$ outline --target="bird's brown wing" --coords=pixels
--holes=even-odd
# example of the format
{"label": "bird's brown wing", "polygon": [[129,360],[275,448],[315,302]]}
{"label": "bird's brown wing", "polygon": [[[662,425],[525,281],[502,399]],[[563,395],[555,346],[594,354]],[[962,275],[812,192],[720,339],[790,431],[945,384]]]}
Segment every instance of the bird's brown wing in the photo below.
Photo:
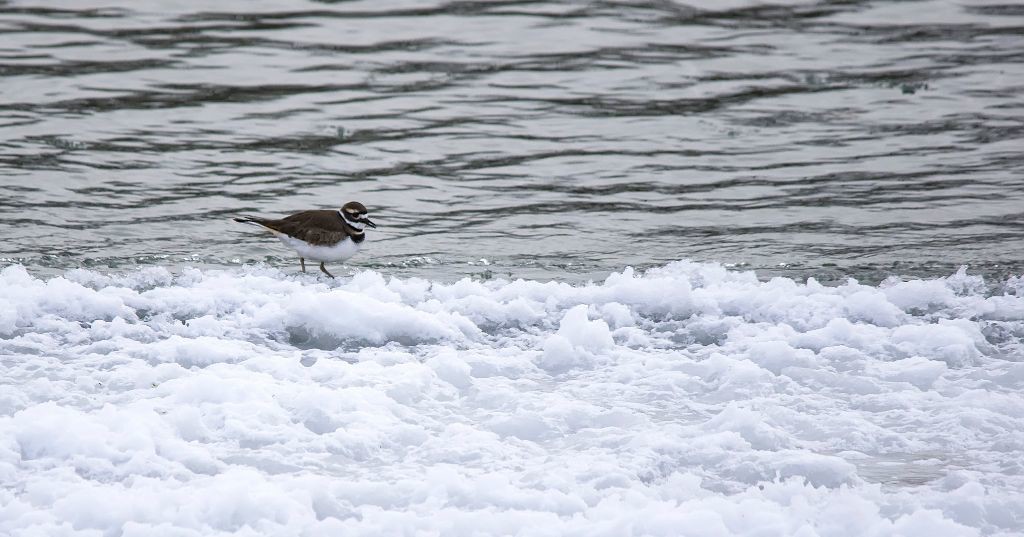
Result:
{"label": "bird's brown wing", "polygon": [[350,236],[350,231],[340,215],[335,210],[306,210],[278,220],[263,220],[258,223],[270,229],[304,241],[314,245],[331,246]]}

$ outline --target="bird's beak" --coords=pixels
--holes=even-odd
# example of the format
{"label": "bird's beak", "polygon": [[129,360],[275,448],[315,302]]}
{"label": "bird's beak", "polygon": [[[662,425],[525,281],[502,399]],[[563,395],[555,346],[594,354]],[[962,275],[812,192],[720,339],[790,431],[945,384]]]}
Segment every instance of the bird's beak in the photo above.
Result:
{"label": "bird's beak", "polygon": [[378,227],[372,221],[367,218],[365,218],[361,219],[361,223],[362,222],[369,226],[373,228],[374,228]]}

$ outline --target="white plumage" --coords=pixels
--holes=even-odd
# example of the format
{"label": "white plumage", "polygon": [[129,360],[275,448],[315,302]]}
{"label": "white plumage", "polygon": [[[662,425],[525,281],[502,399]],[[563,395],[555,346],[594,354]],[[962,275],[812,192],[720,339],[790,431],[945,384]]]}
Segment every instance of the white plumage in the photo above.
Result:
{"label": "white plumage", "polygon": [[360,244],[354,242],[351,238],[347,238],[331,246],[323,246],[313,245],[281,233],[275,233],[282,243],[288,247],[296,251],[300,257],[311,260],[321,262],[337,262],[344,261],[355,255],[360,249]]}

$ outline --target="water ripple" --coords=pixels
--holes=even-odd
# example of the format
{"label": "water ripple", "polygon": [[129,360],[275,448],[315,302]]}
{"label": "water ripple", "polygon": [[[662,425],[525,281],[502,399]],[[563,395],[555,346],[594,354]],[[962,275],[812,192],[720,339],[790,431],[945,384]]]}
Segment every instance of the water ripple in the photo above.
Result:
{"label": "water ripple", "polygon": [[[53,7],[30,1],[6,2],[0,16],[0,238],[0,257],[48,271],[82,265],[294,263],[276,244],[228,222],[236,212],[279,214],[358,199],[370,206],[381,226],[356,264],[393,272],[448,277],[478,273],[470,262],[486,257],[494,274],[572,279],[594,277],[627,264],[649,266],[684,257],[732,263],[772,273],[878,279],[895,272],[924,276],[947,273],[964,263],[993,275],[1024,271],[1024,232],[1020,96],[1024,88],[1024,11],[1012,4],[963,5],[942,1],[769,5],[739,1],[720,6],[658,2],[440,2],[410,6],[356,2],[251,3],[227,0],[208,12],[147,1],[101,7],[82,1]],[[425,266],[407,260],[428,257],[439,261]]]}

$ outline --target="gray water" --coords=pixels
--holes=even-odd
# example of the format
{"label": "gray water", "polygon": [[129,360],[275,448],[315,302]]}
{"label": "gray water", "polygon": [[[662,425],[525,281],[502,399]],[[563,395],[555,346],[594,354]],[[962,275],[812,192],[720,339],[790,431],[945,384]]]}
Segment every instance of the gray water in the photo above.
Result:
{"label": "gray water", "polygon": [[996,279],[1024,270],[1024,5],[1003,0],[762,4],[741,1],[689,4],[678,2],[251,2],[94,1],[0,2],[0,266],[20,262],[36,273],[58,273],[73,267],[128,271],[137,265],[221,267],[257,263],[298,269],[295,257],[271,238],[228,221],[236,213],[281,216],[297,210],[362,201],[378,224],[361,253],[338,272],[369,268],[395,274],[451,278],[467,275],[580,280],[630,265],[642,268],[682,258],[756,268],[764,275],[875,280],[891,275],[948,275],[961,264]]}

